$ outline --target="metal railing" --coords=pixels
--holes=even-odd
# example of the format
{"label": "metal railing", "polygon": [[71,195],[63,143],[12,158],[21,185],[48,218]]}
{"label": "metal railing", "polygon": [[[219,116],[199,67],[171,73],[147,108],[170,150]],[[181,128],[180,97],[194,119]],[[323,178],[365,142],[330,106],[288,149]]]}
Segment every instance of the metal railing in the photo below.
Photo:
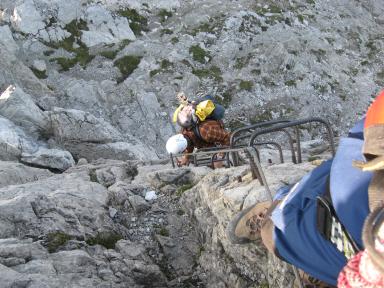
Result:
{"label": "metal railing", "polygon": [[[262,129],[253,133],[250,137],[248,144],[250,146],[252,146],[258,136],[269,133],[279,131],[286,128],[293,128],[298,129],[299,126],[302,125],[314,122],[317,122],[324,125],[326,128],[328,136],[328,141],[329,141],[333,157],[335,154],[335,147],[333,134],[331,126],[327,120],[317,117],[311,117],[313,118],[308,118],[300,120],[294,120],[287,123],[281,123],[265,129]],[[298,131],[296,129],[296,136],[297,152],[301,163],[301,151],[300,136]]]}
{"label": "metal railing", "polygon": [[[313,117],[299,120],[279,119],[250,125],[236,129],[231,135],[229,147],[216,147],[202,148],[193,153],[185,154],[178,156],[178,157],[187,155],[190,156],[190,162],[195,166],[213,166],[215,162],[225,162],[225,167],[238,166],[240,163],[239,158],[240,160],[239,152],[244,151],[244,147],[252,147],[256,153],[259,161],[260,161],[260,154],[257,148],[258,146],[267,145],[271,145],[277,148],[279,154],[280,162],[284,164],[284,158],[281,145],[275,141],[258,142],[256,139],[262,135],[273,133],[283,133],[287,140],[291,154],[292,163],[296,164],[302,162],[302,157],[300,133],[300,126],[312,123],[319,123],[325,126],[327,131],[329,144],[333,155],[335,155],[335,147],[332,129],[328,121],[318,117]],[[175,167],[174,159],[175,155],[171,155],[172,166]],[[294,131],[294,136],[287,130],[292,128]],[[223,157],[217,157],[218,153],[223,153]],[[243,140],[247,140],[245,144]]]}

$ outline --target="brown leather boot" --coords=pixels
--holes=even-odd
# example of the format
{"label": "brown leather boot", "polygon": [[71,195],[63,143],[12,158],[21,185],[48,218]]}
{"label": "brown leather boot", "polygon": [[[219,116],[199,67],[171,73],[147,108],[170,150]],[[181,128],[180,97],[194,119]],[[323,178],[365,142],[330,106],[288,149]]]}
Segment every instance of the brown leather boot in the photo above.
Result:
{"label": "brown leather boot", "polygon": [[227,235],[233,244],[241,244],[248,243],[260,239],[260,233],[262,225],[269,207],[271,206],[271,201],[263,201],[265,202],[260,202],[238,213],[230,222],[227,227]]}

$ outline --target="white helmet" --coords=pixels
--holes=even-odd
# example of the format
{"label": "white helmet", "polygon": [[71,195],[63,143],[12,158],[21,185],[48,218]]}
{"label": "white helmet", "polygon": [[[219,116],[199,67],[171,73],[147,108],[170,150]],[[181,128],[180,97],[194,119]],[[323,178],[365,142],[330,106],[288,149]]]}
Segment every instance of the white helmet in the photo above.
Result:
{"label": "white helmet", "polygon": [[187,141],[185,137],[181,134],[177,134],[169,138],[166,144],[166,149],[169,154],[178,154],[183,152],[187,147]]}

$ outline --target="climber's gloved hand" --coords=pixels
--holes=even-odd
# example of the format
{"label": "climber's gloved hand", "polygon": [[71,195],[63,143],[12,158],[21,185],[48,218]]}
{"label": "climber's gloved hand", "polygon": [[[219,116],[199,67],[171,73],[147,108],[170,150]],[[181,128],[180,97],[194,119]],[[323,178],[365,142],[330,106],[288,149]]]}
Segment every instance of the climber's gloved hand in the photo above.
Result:
{"label": "climber's gloved hand", "polygon": [[177,166],[179,167],[184,166],[188,166],[190,162],[188,156],[183,156],[179,159],[177,159]]}

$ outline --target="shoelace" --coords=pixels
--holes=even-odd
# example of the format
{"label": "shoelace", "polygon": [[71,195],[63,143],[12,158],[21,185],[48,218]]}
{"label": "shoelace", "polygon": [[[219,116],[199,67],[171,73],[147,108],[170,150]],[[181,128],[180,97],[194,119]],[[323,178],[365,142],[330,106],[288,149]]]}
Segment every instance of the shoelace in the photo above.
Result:
{"label": "shoelace", "polygon": [[250,228],[251,234],[255,234],[260,232],[262,224],[265,218],[265,215],[267,211],[267,209],[265,209],[264,212],[260,212],[259,214],[253,216],[246,221],[246,225]]}

